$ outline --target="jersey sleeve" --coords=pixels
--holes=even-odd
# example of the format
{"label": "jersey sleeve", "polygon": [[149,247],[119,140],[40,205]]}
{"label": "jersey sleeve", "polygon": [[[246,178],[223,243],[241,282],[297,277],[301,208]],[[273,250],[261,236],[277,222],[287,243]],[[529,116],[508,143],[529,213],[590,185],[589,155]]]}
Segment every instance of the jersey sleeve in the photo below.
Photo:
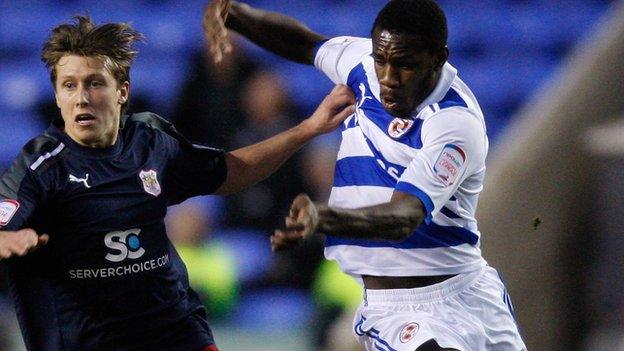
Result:
{"label": "jersey sleeve", "polygon": [[169,205],[177,204],[191,197],[213,193],[226,179],[227,171],[224,150],[192,144],[176,131],[171,124],[165,133],[159,133],[168,154],[168,159],[165,174],[165,188]]}
{"label": "jersey sleeve", "polygon": [[314,62],[315,66],[324,73],[336,84],[346,84],[351,70],[361,62],[364,57],[371,54],[372,50],[372,40],[365,38],[342,36],[330,39],[321,43],[320,47],[316,51]]}
{"label": "jersey sleeve", "polygon": [[395,189],[418,197],[423,203],[427,212],[426,223],[430,223],[431,220],[456,191],[462,182],[471,175],[485,167],[485,158],[487,151],[487,141],[483,124],[477,117],[467,111],[459,109],[450,109],[442,111],[428,118],[423,124],[421,136],[423,145],[401,176]]}
{"label": "jersey sleeve", "polygon": [[128,121],[136,123],[142,123],[150,127],[154,132],[155,142],[158,150],[167,155],[167,159],[165,168],[164,191],[169,205],[177,204],[191,197],[213,193],[225,180],[227,173],[224,150],[193,144],[177,131],[169,121],[151,112],[141,112],[128,117]]}
{"label": "jersey sleeve", "polygon": [[9,231],[19,230],[24,227],[42,201],[43,195],[42,186],[36,174],[29,168],[25,157],[19,156],[9,170],[5,172],[0,180],[0,231],[4,230]]}
{"label": "jersey sleeve", "polygon": [[217,149],[191,144],[180,143],[173,154],[173,156],[169,163],[167,173],[168,177],[168,187],[172,190],[169,194],[170,204],[178,203],[186,199],[194,196],[211,194],[218,189],[225,180],[227,175],[227,170],[224,151]]}

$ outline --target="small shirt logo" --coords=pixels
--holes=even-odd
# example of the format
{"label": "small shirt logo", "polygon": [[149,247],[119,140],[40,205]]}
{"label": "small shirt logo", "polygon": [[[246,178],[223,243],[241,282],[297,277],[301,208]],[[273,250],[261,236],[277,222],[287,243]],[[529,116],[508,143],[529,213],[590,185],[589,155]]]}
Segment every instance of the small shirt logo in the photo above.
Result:
{"label": "small shirt logo", "polygon": [[466,158],[465,152],[458,146],[451,144],[446,144],[434,165],[434,172],[439,179],[447,186],[452,185],[456,181],[465,162]]}
{"label": "small shirt logo", "polygon": [[360,115],[364,116],[364,113],[362,109],[362,105],[364,104],[366,100],[372,100],[374,99],[370,96],[366,96],[366,88],[364,84],[360,82],[359,87],[359,89],[361,94],[361,98],[358,101],[356,105],[356,109],[355,114],[356,121],[359,121]]}
{"label": "small shirt logo", "polygon": [[20,206],[19,201],[8,199],[0,201],[0,226],[6,226],[10,221]]}
{"label": "small shirt logo", "polygon": [[138,174],[143,184],[144,190],[149,194],[154,196],[158,196],[161,192],[161,188],[157,178],[157,174],[155,170],[150,170],[146,171],[142,171]]}
{"label": "small shirt logo", "polygon": [[409,131],[415,122],[411,119],[396,118],[388,125],[388,135],[394,139],[397,139],[401,137]]}
{"label": "small shirt logo", "polygon": [[86,188],[91,188],[91,187],[88,183],[89,174],[87,173],[85,176],[85,178],[79,178],[71,174],[69,174],[69,181],[72,182],[83,183]]}
{"label": "small shirt logo", "polygon": [[361,108],[363,104],[367,99],[372,100],[372,97],[366,95],[366,88],[364,84],[360,82],[359,87],[361,95],[361,98],[356,107],[359,109]]}
{"label": "small shirt logo", "polygon": [[402,343],[406,343],[410,341],[415,335],[418,332],[419,328],[419,324],[415,323],[416,322],[411,322],[404,326],[400,332],[400,340]]}

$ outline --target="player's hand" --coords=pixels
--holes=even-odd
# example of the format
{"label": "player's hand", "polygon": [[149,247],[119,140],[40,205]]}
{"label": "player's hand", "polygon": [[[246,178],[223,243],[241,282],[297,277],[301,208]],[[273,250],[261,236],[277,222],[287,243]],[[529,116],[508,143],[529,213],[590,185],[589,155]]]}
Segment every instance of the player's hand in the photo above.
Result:
{"label": "player's hand", "polygon": [[313,115],[304,121],[311,130],[312,135],[318,135],[330,132],[337,128],[346,118],[355,112],[355,96],[349,87],[341,84],[334,87],[330,94],[327,95],[317,108]]}
{"label": "player's hand", "polygon": [[306,194],[299,194],[293,201],[288,215],[285,220],[285,230],[276,230],[270,239],[272,251],[277,251],[293,247],[300,243],[304,239],[312,235],[316,230],[319,220],[318,212],[316,206]]}
{"label": "player's hand", "polygon": [[229,11],[231,5],[230,0],[211,0],[205,8],[202,24],[205,36],[209,46],[209,52],[215,63],[219,63],[223,58],[223,54],[231,52],[232,47],[227,38],[227,29],[225,24]]}
{"label": "player's hand", "polygon": [[10,258],[16,256],[23,256],[35,250],[39,247],[47,244],[49,237],[47,234],[39,235],[32,229],[22,229],[18,231],[0,231],[0,260]]}

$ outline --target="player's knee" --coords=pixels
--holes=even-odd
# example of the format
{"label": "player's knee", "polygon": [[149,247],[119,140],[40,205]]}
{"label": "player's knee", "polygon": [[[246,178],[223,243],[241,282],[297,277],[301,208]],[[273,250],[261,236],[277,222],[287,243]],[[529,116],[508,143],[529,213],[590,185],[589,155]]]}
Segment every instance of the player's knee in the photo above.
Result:
{"label": "player's knee", "polygon": [[[449,348],[443,348],[440,346],[438,344],[434,339],[430,339],[430,340],[423,344],[414,351],[463,351],[465,350],[460,350]],[[466,350],[464,351],[468,351],[470,350]]]}

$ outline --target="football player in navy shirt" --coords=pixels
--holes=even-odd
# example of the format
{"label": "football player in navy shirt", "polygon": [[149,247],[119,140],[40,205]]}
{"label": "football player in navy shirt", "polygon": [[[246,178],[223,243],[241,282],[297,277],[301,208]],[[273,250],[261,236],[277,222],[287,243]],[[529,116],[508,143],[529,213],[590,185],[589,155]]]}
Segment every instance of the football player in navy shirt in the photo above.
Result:
{"label": "football player in navy shirt", "polygon": [[337,86],[322,102],[312,116],[293,128],[257,144],[229,152],[191,144],[175,131],[172,125],[153,113],[123,114],[130,95],[129,68],[136,54],[131,45],[142,35],[124,23],[110,23],[97,26],[87,17],[76,17],[76,22],[57,26],[44,45],[42,58],[49,70],[61,116],[42,134],[29,142],[0,181],[0,256],[9,266],[11,290],[25,343],[29,350],[45,351],[68,350],[117,350],[184,351],[217,350],[203,308],[196,295],[189,287],[186,269],[167,237],[163,220],[168,206],[202,194],[232,194],[269,176],[290,156],[311,138],[335,129],[353,111],[354,95],[344,86]]}

